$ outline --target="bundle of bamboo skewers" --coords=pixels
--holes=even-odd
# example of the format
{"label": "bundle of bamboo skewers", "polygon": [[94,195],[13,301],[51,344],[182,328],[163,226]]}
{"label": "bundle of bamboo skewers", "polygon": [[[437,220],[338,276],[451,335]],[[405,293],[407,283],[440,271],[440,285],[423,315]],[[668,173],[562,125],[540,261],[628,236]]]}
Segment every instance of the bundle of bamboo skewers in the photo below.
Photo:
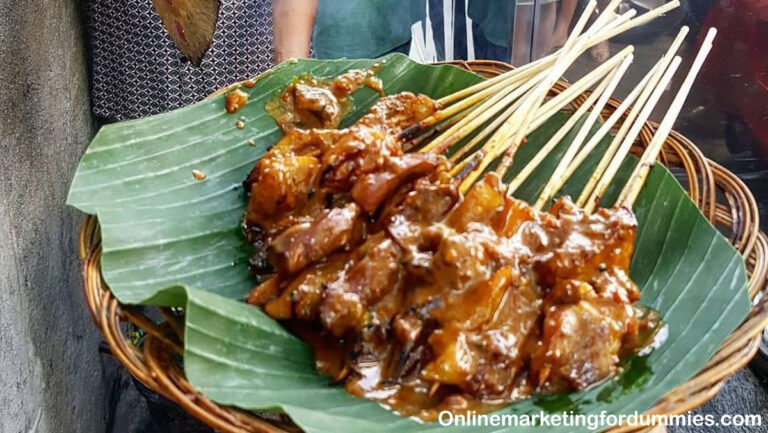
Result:
{"label": "bundle of bamboo skewers", "polygon": [[[579,56],[595,45],[628,30],[646,23],[679,6],[678,0],[667,3],[638,17],[634,8],[618,16],[615,11],[621,0],[614,0],[586,27],[596,8],[596,2],[592,0],[587,5],[563,47],[547,57],[487,80],[438,100],[440,110],[404,131],[402,137],[408,140],[407,148],[418,148],[422,152],[442,153],[451,152],[450,160],[455,165],[452,173],[460,183],[462,192],[466,192],[484,171],[497,161],[495,172],[502,176],[507,172],[526,136],[573,102],[587,90],[591,92],[565,123],[522,170],[508,183],[507,192],[511,196],[567,134],[584,118],[576,134],[535,203],[536,208],[543,209],[606,135],[618,125],[618,129],[578,199],[577,204],[589,212],[594,211],[641,130],[671,82],[681,63],[681,57],[676,55],[689,31],[688,27],[682,27],[666,52],[635,86],[619,106],[603,123],[594,135],[588,136],[601,112],[621,81],[633,60],[634,46],[626,47],[554,97],[548,97],[552,88]],[[697,75],[711,48],[716,31],[713,27],[708,33],[688,72],[647,148],[622,191],[616,205],[632,207],[679,113]]]}

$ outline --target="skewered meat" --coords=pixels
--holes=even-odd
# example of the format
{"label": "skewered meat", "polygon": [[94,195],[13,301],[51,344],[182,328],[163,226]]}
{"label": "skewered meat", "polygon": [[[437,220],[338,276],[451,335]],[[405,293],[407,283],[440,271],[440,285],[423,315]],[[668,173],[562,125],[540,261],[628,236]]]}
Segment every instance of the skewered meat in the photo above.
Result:
{"label": "skewered meat", "polygon": [[[642,336],[659,323],[635,305],[640,291],[627,275],[637,226],[629,209],[602,209],[590,216],[562,197],[544,212],[506,195],[504,186],[496,175],[487,175],[464,196],[459,194],[445,157],[423,153],[404,153],[398,134],[411,124],[435,112],[436,104],[424,96],[405,93],[382,98],[368,114],[347,129],[287,129],[286,136],[259,161],[246,182],[251,194],[245,224],[251,240],[266,246],[273,274],[255,289],[248,300],[283,322],[314,347],[319,369],[343,382],[350,393],[382,402],[402,414],[431,420],[443,409],[486,411],[537,392],[577,391],[618,372],[623,357],[645,344]],[[321,102],[335,86],[328,81],[317,95],[299,85],[293,87],[292,102],[326,123],[334,116]]]}
{"label": "skewered meat", "polygon": [[359,207],[353,203],[348,203],[345,207],[321,210],[313,221],[297,224],[285,230],[271,242],[268,249],[270,260],[275,266],[276,270],[282,274],[292,274],[304,268],[308,265],[324,258],[330,254],[349,245],[353,238],[357,220],[360,214]]}
{"label": "skewered meat", "polygon": [[362,87],[369,87],[383,95],[383,86],[380,79],[375,75],[377,67],[366,70],[352,70],[331,80],[319,79],[307,74],[297,78],[276,98],[267,104],[267,111],[274,117],[285,132],[298,128],[308,129],[313,128],[336,128],[352,106],[349,96],[356,90]]}
{"label": "skewered meat", "polygon": [[376,316],[389,315],[384,311],[379,311],[377,304],[391,293],[396,291],[401,282],[402,270],[398,260],[402,253],[398,245],[386,237],[375,237],[360,247],[361,258],[344,271],[339,274],[337,279],[327,285],[320,308],[321,322],[334,336],[342,336],[348,332],[358,332]]}

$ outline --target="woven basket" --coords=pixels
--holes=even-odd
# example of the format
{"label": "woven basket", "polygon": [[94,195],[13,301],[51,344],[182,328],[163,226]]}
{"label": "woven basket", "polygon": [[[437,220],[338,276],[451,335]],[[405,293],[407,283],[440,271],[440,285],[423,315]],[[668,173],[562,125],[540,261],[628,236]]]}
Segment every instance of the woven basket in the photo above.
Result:
{"label": "woven basket", "polygon": [[[300,431],[285,416],[266,413],[254,413],[218,405],[199,394],[185,378],[179,360],[183,345],[183,320],[176,311],[160,309],[161,320],[148,317],[144,309],[120,304],[102,278],[100,270],[100,231],[96,217],[86,216],[80,234],[80,253],[85,294],[95,324],[100,328],[113,355],[139,380],[154,391],[178,404],[192,415],[215,429],[225,432],[275,432]],[[749,293],[753,300],[764,299],[768,269],[768,238],[759,231],[758,210],[752,194],[734,174],[704,157],[700,150],[685,137],[673,131],[667,140],[659,157],[660,162],[673,169],[693,200],[709,220],[725,231],[734,247],[745,257],[749,276]],[[748,317],[723,344],[697,376],[667,394],[647,413],[656,414],[679,414],[696,408],[716,395],[730,375],[748,363],[757,350],[763,329],[768,323],[768,302],[756,300]],[[453,64],[485,76],[494,76],[513,68],[508,64],[492,61],[453,62]],[[633,152],[639,154],[650,141],[657,124],[648,122],[643,128]],[[128,322],[146,332],[140,348],[126,332]],[[602,114],[605,118],[618,107],[618,101],[610,100]],[[554,92],[561,92],[569,84],[562,82],[555,87]],[[611,431],[630,431],[634,429],[624,425]],[[587,97],[582,94],[573,104],[580,105]]]}

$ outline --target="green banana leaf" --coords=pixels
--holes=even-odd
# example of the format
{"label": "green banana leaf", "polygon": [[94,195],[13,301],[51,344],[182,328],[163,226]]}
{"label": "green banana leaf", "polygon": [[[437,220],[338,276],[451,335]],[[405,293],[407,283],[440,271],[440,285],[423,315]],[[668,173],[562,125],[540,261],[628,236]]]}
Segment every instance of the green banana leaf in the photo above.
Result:
{"label": "green banana leaf", "polygon": [[[539,425],[527,427],[443,427],[402,418],[372,402],[353,397],[316,372],[309,347],[259,310],[242,302],[252,285],[247,272],[248,248],[240,232],[245,198],[241,183],[252,166],[281,135],[274,122],[264,111],[264,105],[295,76],[308,71],[318,76],[333,76],[351,68],[366,68],[375,62],[371,60],[302,61],[280,65],[260,78],[250,90],[250,101],[236,116],[225,113],[222,95],[170,113],[102,127],[82,158],[71,187],[68,203],[84,212],[97,215],[102,228],[102,274],[117,298],[124,303],[180,306],[186,309],[184,368],[189,381],[213,401],[242,408],[284,411],[307,432],[395,432],[450,431],[547,432],[586,431],[587,428]],[[658,310],[667,326],[668,340],[647,357],[631,359],[619,376],[579,393],[535,397],[503,408],[501,414],[573,411],[582,414],[627,414],[648,409],[664,394],[693,376],[746,316],[750,308],[743,259],[698,210],[672,175],[663,167],[655,166],[635,205],[639,226],[630,275],[642,289],[641,304]],[[402,55],[387,56],[380,72],[387,93],[410,91],[440,97],[479,81],[481,77],[451,66],[424,66],[412,62]],[[520,151],[509,176],[520,170],[567,118],[560,113],[534,132]],[[518,196],[528,200],[535,197],[561,157],[571,133],[518,190]],[[562,193],[578,194],[603,150],[598,148],[565,186]],[[356,109],[349,117],[348,123],[375,102],[376,94],[364,88],[354,95]],[[609,203],[627,177],[636,159],[629,157],[605,197]],[[204,181],[194,179],[192,169],[207,174]],[[243,130],[234,126],[237,118],[246,122]]]}

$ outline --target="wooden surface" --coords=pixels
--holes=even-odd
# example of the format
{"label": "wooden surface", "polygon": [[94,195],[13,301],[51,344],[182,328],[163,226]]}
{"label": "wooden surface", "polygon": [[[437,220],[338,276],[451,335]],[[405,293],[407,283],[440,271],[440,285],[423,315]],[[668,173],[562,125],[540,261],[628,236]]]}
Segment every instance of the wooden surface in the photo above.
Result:
{"label": "wooden surface", "polygon": [[0,389],[0,432],[106,432],[113,384],[113,360],[103,361],[98,352],[99,337],[84,305],[76,255],[76,236],[81,218],[75,211],[65,207],[66,196],[75,166],[92,133],[88,102],[87,65],[81,15],[81,2],[74,0],[0,0],[0,159]]}

